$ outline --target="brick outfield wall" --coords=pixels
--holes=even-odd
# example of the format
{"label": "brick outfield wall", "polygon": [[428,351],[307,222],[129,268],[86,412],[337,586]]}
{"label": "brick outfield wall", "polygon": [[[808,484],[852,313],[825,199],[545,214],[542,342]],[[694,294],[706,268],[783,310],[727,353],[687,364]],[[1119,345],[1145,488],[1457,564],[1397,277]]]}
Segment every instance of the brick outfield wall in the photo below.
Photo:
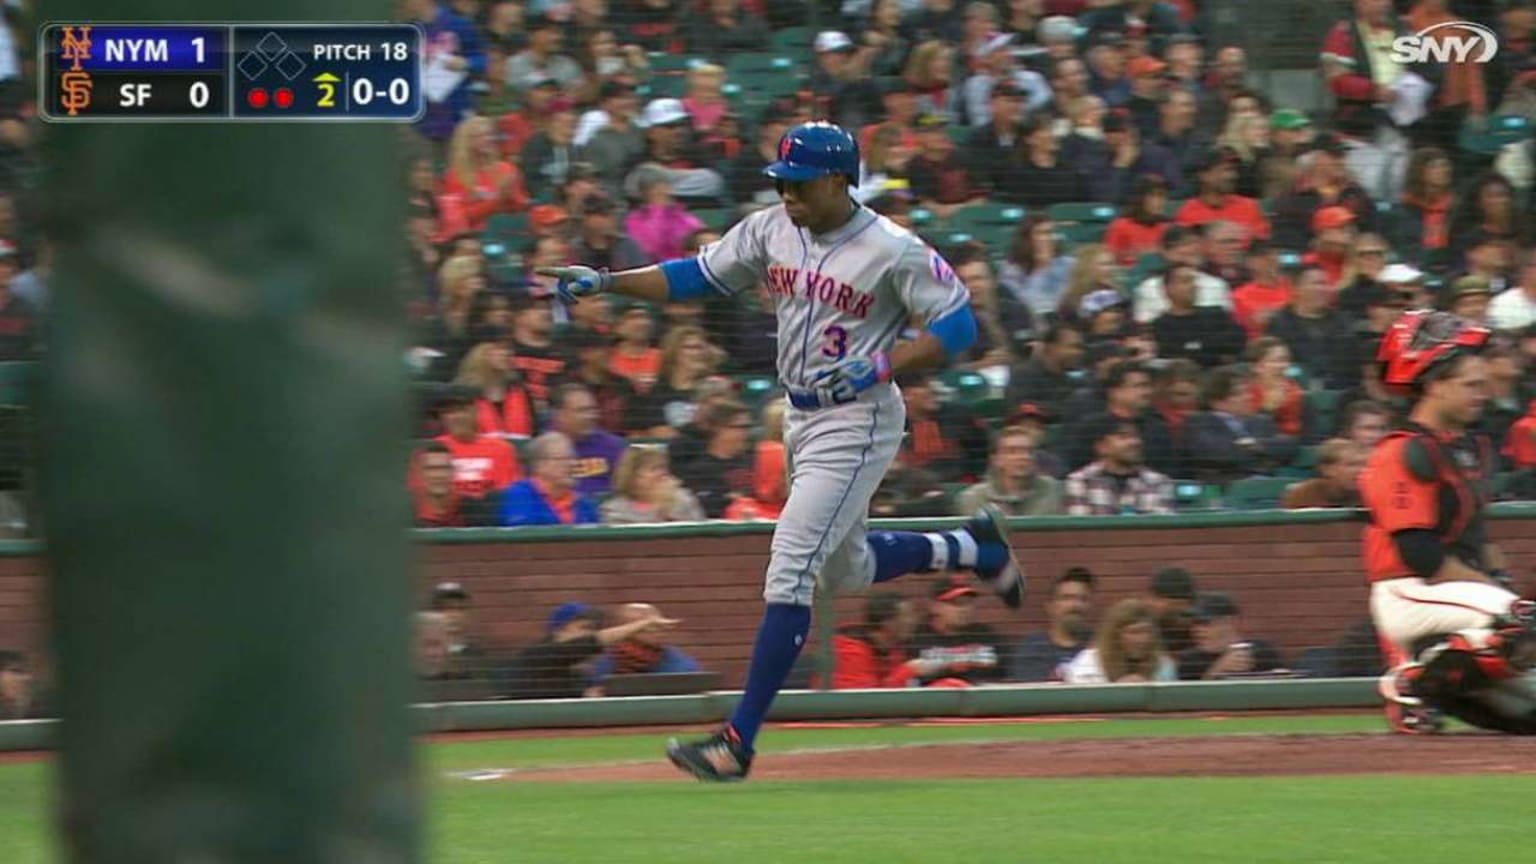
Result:
{"label": "brick outfield wall", "polygon": [[[437,580],[459,580],[473,595],[483,639],[491,646],[513,649],[537,638],[549,609],[566,600],[581,600],[611,608],[627,602],[652,602],[682,622],[672,639],[734,684],[741,680],[762,606],[761,591],[769,535],[724,537],[576,542],[430,544],[419,547],[423,565],[417,577],[423,596]],[[1212,528],[1015,532],[1016,548],[1032,582],[1023,613],[1010,617],[996,600],[981,599],[977,617],[1015,638],[1043,625],[1042,602],[1049,579],[1070,565],[1089,566],[1101,579],[1096,610],[1143,590],[1151,573],[1170,564],[1188,568],[1204,590],[1228,591],[1242,605],[1249,635],[1273,640],[1292,657],[1303,647],[1332,644],[1343,631],[1366,615],[1366,590],[1358,563],[1358,523],[1321,523]],[[44,639],[44,584],[40,557],[0,558],[0,647],[21,647],[35,654]],[[1505,519],[1489,523],[1522,579],[1536,566],[1536,534],[1529,520]],[[888,585],[913,597],[923,596],[929,580],[911,576]],[[860,600],[843,597],[836,606],[840,621],[856,617]]]}

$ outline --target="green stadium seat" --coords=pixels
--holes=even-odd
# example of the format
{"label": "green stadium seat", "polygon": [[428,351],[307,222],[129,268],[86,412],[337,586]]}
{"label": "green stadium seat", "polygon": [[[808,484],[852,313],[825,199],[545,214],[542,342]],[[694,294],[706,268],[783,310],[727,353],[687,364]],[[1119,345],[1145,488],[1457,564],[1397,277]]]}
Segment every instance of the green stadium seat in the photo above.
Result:
{"label": "green stadium seat", "polygon": [[1497,115],[1488,119],[1484,127],[1471,122],[1464,124],[1459,134],[1458,143],[1461,149],[1484,155],[1496,155],[1507,145],[1520,143],[1530,138],[1532,134],[1532,121],[1523,115]]}
{"label": "green stadium seat", "polygon": [[1067,244],[1073,246],[1102,242],[1107,230],[1107,226],[1099,223],[1080,223],[1058,225],[1058,233]]}
{"label": "green stadium seat", "polygon": [[1289,467],[1306,472],[1305,476],[1310,476],[1317,463],[1317,447],[1300,447],[1296,456]]}
{"label": "green stadium seat", "polygon": [[648,99],[667,98],[680,98],[685,94],[687,83],[685,76],[675,75],[658,75],[652,77],[645,86],[648,91],[644,94]]}
{"label": "green stadium seat", "polygon": [[1174,485],[1174,507],[1177,512],[1188,512],[1209,509],[1206,487],[1198,482],[1181,480],[1175,480]]}
{"label": "green stadium seat", "polygon": [[781,54],[794,55],[801,55],[808,54],[811,50],[815,34],[814,30],[808,26],[781,28],[773,32],[772,43],[775,51]]}
{"label": "green stadium seat", "polygon": [[1277,509],[1287,487],[1295,482],[1293,478],[1283,477],[1249,477],[1231,483],[1224,494],[1227,508],[1241,510]]}
{"label": "green stadium seat", "polygon": [[528,236],[530,219],[528,213],[497,213],[489,217],[484,234],[485,239],[496,239],[505,242],[511,239],[516,239]]}
{"label": "green stadium seat", "polygon": [[1337,427],[1339,405],[1341,393],[1337,391],[1325,390],[1314,390],[1306,393],[1306,415],[1312,418],[1314,428],[1331,430]]}
{"label": "green stadium seat", "polygon": [[1113,204],[1102,202],[1070,202],[1051,205],[1046,212],[1052,221],[1109,224],[1117,215],[1117,209]]}
{"label": "green stadium seat", "polygon": [[33,390],[40,372],[40,363],[27,361],[0,362],[0,405],[9,406],[29,405],[33,400]]}
{"label": "green stadium seat", "polygon": [[773,376],[747,375],[735,376],[741,401],[755,412],[761,409],[776,391],[777,384]]}
{"label": "green stadium seat", "polygon": [[732,208],[705,208],[690,211],[712,230],[722,232],[736,219],[736,211]]}
{"label": "green stadium seat", "polygon": [[955,230],[972,231],[982,226],[1006,226],[1010,228],[1021,222],[1026,214],[1024,208],[1014,205],[995,203],[982,203],[968,206],[955,212],[949,221],[950,227]]}
{"label": "green stadium seat", "polygon": [[938,380],[953,393],[953,402],[969,407],[990,397],[991,386],[986,378],[978,373],[964,370],[948,370],[938,375]]}
{"label": "green stadium seat", "polygon": [[652,52],[647,55],[651,73],[663,75],[683,73],[708,61],[698,57],[684,54],[677,54]]}
{"label": "green stadium seat", "polygon": [[728,79],[735,81],[744,76],[755,76],[764,74],[781,75],[797,71],[797,64],[792,57],[776,53],[749,52],[731,55],[726,62],[727,75]]}

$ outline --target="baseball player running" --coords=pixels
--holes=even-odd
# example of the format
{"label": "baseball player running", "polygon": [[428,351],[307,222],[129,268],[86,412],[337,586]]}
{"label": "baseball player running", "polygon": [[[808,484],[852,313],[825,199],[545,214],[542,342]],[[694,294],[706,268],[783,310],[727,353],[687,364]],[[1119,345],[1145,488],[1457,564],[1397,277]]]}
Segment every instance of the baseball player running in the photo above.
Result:
{"label": "baseball player running", "polygon": [[[558,279],[557,291],[569,302],[609,290],[656,303],[700,298],[712,291],[732,296],[763,283],[775,299],[778,325],[778,373],[788,395],[785,438],[791,466],[790,492],[773,536],[764,594],[767,606],[756,639],[745,691],[727,725],[704,740],[668,743],[667,756],[682,770],[706,781],[739,781],[749,774],[758,730],[808,636],[814,588],[845,593],[910,573],[971,569],[1013,609],[1022,602],[1023,575],[1012,555],[1003,521],[995,510],[979,511],[963,529],[938,533],[866,532],[868,506],[904,434],[905,408],[892,377],[904,372],[941,365],[973,344],[977,329],[965,288],[942,257],[913,234],[854,202],[848,193],[857,180],[860,158],[855,139],[836,125],[816,121],[791,128],[780,141],[777,160],[763,170],[776,181],[782,204],[751,214],[695,257],[617,273],[576,266],[539,270]],[[898,342],[897,337],[915,316],[925,328],[915,340]]]}
{"label": "baseball player running", "polygon": [[1485,538],[1483,484],[1492,456],[1486,438],[1467,431],[1479,419],[1489,396],[1487,363],[1478,355],[1489,339],[1489,331],[1448,313],[1423,311],[1404,314],[1385,335],[1378,353],[1384,383],[1415,400],[1405,428],[1390,434],[1371,454],[1358,483],[1370,518],[1364,534],[1364,557],[1371,585],[1370,609],[1391,667],[1379,683],[1393,729],[1414,735],[1439,731],[1445,713],[1486,729],[1536,735],[1536,690],[1527,671],[1536,663],[1532,605],[1506,588],[1507,577],[1497,567],[1500,554]]}

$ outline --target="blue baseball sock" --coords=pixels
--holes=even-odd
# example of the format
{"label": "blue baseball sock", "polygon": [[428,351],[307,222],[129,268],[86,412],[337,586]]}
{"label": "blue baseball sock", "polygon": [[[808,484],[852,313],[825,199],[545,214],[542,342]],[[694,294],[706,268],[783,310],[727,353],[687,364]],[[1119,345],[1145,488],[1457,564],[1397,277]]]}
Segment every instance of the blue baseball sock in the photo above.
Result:
{"label": "blue baseball sock", "polygon": [[910,532],[876,532],[868,535],[867,542],[875,559],[875,574],[872,580],[876,583],[888,581],[908,573],[929,571],[933,557],[933,545],[925,534]]}
{"label": "blue baseball sock", "polygon": [[748,752],[752,752],[756,736],[773,701],[795,663],[808,634],[811,618],[810,607],[791,604],[769,603],[766,608],[755,643],[744,693],[729,721]]}

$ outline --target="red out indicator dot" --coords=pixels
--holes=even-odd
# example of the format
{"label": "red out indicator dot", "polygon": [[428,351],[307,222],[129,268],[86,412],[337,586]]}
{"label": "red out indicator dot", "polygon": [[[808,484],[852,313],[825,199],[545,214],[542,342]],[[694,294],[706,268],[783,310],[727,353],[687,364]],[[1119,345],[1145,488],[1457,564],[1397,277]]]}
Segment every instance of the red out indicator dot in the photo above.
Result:
{"label": "red out indicator dot", "polygon": [[247,94],[247,101],[251,108],[260,109],[267,107],[269,96],[267,90],[261,87],[252,87]]}
{"label": "red out indicator dot", "polygon": [[285,87],[281,87],[274,91],[274,101],[277,107],[281,109],[286,109],[292,106],[295,98],[294,93],[290,88]]}

